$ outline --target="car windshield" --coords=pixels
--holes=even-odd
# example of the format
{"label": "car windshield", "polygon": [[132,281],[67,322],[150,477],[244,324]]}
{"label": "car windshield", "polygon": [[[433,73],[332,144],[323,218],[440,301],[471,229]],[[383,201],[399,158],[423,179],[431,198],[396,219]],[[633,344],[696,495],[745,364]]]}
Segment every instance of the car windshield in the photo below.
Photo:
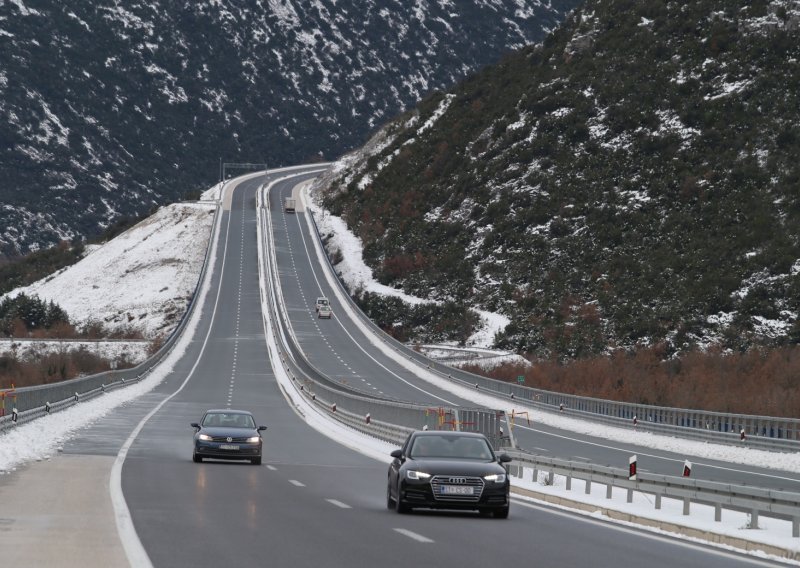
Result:
{"label": "car windshield", "polygon": [[329,303],[327,298],[321,298],[317,300],[317,304],[321,306],[327,306],[328,304]]}
{"label": "car windshield", "polygon": [[202,424],[203,427],[217,427],[240,428],[245,428],[252,429],[256,427],[252,415],[239,413],[213,412],[215,413],[207,413],[204,418]]}
{"label": "car windshield", "polygon": [[411,449],[409,454],[411,458],[453,458],[487,460],[493,459],[491,448],[485,439],[476,437],[460,436],[448,436],[426,435],[416,437],[413,441]]}

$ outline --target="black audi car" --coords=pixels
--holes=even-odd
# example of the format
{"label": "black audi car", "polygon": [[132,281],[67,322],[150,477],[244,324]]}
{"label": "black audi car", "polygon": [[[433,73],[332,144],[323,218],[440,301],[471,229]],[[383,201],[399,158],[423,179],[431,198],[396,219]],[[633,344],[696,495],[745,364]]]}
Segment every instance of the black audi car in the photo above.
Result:
{"label": "black audi car", "polygon": [[387,507],[401,513],[405,513],[416,507],[420,508],[477,510],[484,515],[493,514],[495,518],[507,518],[509,511],[510,482],[504,464],[512,460],[507,454],[496,455],[486,437],[478,433],[439,431],[418,431],[409,435],[402,448],[391,452],[393,459],[388,472]]}
{"label": "black audi car", "polygon": [[200,423],[190,423],[195,428],[193,460],[198,463],[207,458],[229,460],[249,460],[252,464],[259,465],[262,461],[262,441],[261,432],[268,428],[264,426],[257,426],[251,413],[246,411],[226,409],[211,409],[206,411]]}

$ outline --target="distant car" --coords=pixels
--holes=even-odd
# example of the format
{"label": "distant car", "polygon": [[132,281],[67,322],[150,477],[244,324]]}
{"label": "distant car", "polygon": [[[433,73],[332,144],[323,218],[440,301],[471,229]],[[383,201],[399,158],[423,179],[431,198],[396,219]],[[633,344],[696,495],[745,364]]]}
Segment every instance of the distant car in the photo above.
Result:
{"label": "distant car", "polygon": [[486,437],[479,433],[440,431],[416,431],[409,435],[402,448],[391,452],[393,459],[388,472],[387,507],[401,513],[410,512],[414,507],[440,509],[477,510],[483,515],[493,514],[495,518],[508,518],[510,503],[510,486],[509,477],[503,464],[512,461],[507,454],[496,455]]}
{"label": "distant car", "polygon": [[204,458],[228,460],[248,460],[256,466],[262,463],[262,441],[261,432],[268,428],[264,426],[257,426],[252,414],[248,411],[225,409],[211,409],[206,411],[200,423],[191,423],[191,427],[195,427],[193,461],[197,463],[202,462]]}
{"label": "distant car", "polygon": [[317,312],[318,318],[323,318],[330,319],[332,316],[332,309],[327,305],[323,305],[318,308]]}
{"label": "distant car", "polygon": [[318,313],[320,309],[320,308],[324,306],[330,307],[330,303],[327,297],[318,297],[316,300],[315,305],[315,309]]}

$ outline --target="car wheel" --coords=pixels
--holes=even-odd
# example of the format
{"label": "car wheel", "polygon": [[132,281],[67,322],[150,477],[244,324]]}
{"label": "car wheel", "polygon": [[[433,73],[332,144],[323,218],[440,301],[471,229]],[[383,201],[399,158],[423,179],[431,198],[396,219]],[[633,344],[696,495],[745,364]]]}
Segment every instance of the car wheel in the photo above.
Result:
{"label": "car wheel", "polygon": [[203,459],[203,458],[199,456],[195,453],[193,453],[193,461],[196,463],[202,463]]}
{"label": "car wheel", "polygon": [[259,457],[251,459],[251,463],[254,465],[261,465],[262,461],[262,457],[260,455]]}
{"label": "car wheel", "polygon": [[390,484],[387,484],[387,508],[391,510],[396,508],[395,507],[395,502],[392,498],[390,488]]}
{"label": "car wheel", "polygon": [[494,513],[494,518],[499,519],[504,519],[508,518],[509,512],[509,506],[499,509],[495,510]]}
{"label": "car wheel", "polygon": [[402,514],[406,514],[410,512],[411,508],[406,504],[402,502],[401,498],[401,494],[399,485],[398,484],[397,496],[395,502],[395,509],[397,513]]}

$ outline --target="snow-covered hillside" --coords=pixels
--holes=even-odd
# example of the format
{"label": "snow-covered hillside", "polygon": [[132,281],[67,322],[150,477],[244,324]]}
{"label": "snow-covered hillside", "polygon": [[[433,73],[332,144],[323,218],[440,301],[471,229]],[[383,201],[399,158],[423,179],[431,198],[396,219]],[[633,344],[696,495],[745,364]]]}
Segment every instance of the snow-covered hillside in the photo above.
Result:
{"label": "snow-covered hillside", "polygon": [[[357,295],[366,292],[399,299],[403,302],[412,305],[435,303],[434,300],[421,298],[406,293],[399,289],[381,284],[375,278],[372,269],[365,264],[363,257],[363,244],[360,238],[353,233],[341,217],[332,214],[320,205],[319,194],[312,191],[306,194],[309,209],[315,217],[316,222],[321,234],[325,236],[326,246],[329,253],[341,258],[335,265],[335,270],[347,287],[351,294]],[[470,336],[466,343],[469,347],[487,348],[492,345],[496,333],[503,331],[510,321],[506,316],[484,310],[476,310],[480,321],[477,331]],[[344,162],[352,159],[356,152],[335,163],[331,172],[340,170]],[[508,357],[502,360],[507,361],[509,357],[520,362],[525,362],[523,358],[504,352],[500,352]],[[472,359],[467,350],[464,354],[464,359]],[[321,181],[311,187],[318,188]],[[330,173],[322,178],[327,179]]]}
{"label": "snow-covered hillside", "polygon": [[215,202],[173,204],[162,208],[152,216],[102,246],[92,248],[80,262],[29,286],[12,291],[9,296],[23,293],[54,302],[66,310],[72,323],[79,328],[95,320],[111,331],[136,330],[149,339],[165,337],[174,329],[189,303],[196,287],[206,251],[214,217]]}
{"label": "snow-covered hillside", "polygon": [[0,200],[0,256],[27,252],[81,236],[94,235],[120,217],[145,215],[153,206],[184,198],[219,178],[220,162],[268,162],[269,166],[298,163],[321,155],[332,158],[363,142],[366,134],[433,90],[442,89],[515,48],[542,40],[580,0],[471,0],[467,1],[313,0],[234,1],[100,0],[67,3],[59,0],[0,0]]}

